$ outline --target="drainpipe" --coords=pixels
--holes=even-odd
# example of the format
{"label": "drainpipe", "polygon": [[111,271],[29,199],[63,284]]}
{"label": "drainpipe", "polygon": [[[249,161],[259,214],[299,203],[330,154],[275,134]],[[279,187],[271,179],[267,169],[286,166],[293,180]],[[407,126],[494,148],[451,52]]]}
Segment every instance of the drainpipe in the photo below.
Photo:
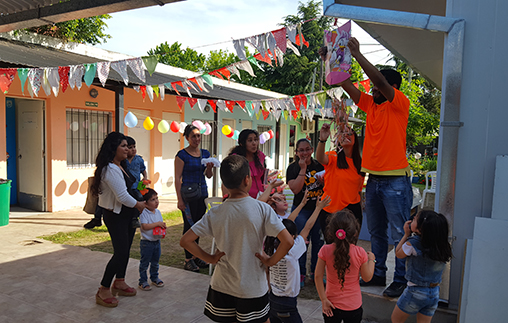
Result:
{"label": "drainpipe", "polygon": [[[452,224],[452,236],[454,235],[453,228],[455,193],[455,184],[459,128],[463,125],[460,121],[460,106],[465,20],[461,19],[424,14],[372,8],[338,4],[333,0],[323,0],[324,15],[349,19],[357,21],[439,32],[445,32],[445,44],[443,62],[442,99],[441,103],[440,130],[438,154],[438,168],[437,177],[438,183],[436,192],[435,209],[444,214]],[[451,275],[450,280],[450,288],[449,303],[451,308],[457,308],[459,303],[461,279],[460,275]],[[452,271],[457,272],[454,267],[461,268],[463,255],[454,258],[451,262]]]}
{"label": "drainpipe", "polygon": [[117,132],[124,133],[123,116],[124,118],[124,87],[120,85],[121,86],[116,86],[114,90],[115,92],[115,129]]}

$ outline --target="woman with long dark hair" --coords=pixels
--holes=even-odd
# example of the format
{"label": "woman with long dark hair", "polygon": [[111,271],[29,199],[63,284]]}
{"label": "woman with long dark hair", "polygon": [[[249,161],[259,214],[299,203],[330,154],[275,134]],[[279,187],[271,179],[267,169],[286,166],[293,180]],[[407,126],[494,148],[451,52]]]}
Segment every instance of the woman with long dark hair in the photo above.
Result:
{"label": "woman with long dark hair", "polygon": [[129,194],[128,190],[136,180],[126,169],[125,161],[127,157],[128,149],[126,137],[118,132],[111,132],[105,139],[96,158],[96,168],[93,183],[91,187],[92,193],[98,196],[98,205],[103,208],[103,218],[111,238],[114,252],[106,267],[99,290],[96,295],[96,303],[106,307],[117,307],[118,301],[114,295],[127,296],[136,296],[136,290],[125,283],[125,275],[129,259],[130,249],[136,229],[130,225],[134,212],[140,213],[145,207],[145,202],[139,202]]}
{"label": "woman with long dark hair", "polygon": [[330,134],[330,124],[324,123],[320,131],[319,140],[316,152],[316,159],[325,167],[324,186],[324,194],[329,195],[332,199],[332,203],[324,209],[327,215],[320,217],[320,223],[322,224],[323,232],[326,225],[326,217],[330,214],[347,208],[351,210],[361,227],[363,218],[361,204],[361,198],[360,194],[363,185],[365,173],[361,172],[361,160],[358,138],[356,134],[350,127],[347,132],[339,136],[339,145],[336,150],[325,153],[325,144]]}
{"label": "woman with long dark hair", "polygon": [[238,145],[232,148],[229,155],[235,154],[243,156],[248,160],[252,179],[252,185],[249,194],[252,198],[257,198],[258,192],[264,192],[263,184],[266,168],[265,159],[266,157],[263,152],[259,150],[259,133],[253,129],[245,129],[240,132],[238,140]]}
{"label": "woman with long dark hair", "polygon": [[[301,203],[306,191],[308,191],[308,200],[295,220],[298,229],[298,233],[300,233],[316,207],[316,203],[319,197],[323,196],[323,186],[315,174],[325,169],[322,165],[312,157],[314,151],[309,140],[304,138],[297,141],[295,148],[295,161],[288,166],[286,173],[287,182],[294,195],[292,211]],[[309,239],[312,243],[311,258],[311,271],[310,276],[312,280],[318,257],[318,253],[322,245],[320,230],[320,224],[317,220],[309,233]],[[301,278],[300,276],[301,287],[305,284],[307,252],[299,259]]]}
{"label": "woman with long dark hair", "polygon": [[[205,177],[211,178],[213,174],[212,168],[214,163],[208,163],[205,167],[201,161],[204,158],[210,158],[210,153],[208,150],[199,148],[201,141],[201,134],[199,130],[196,126],[190,124],[185,127],[183,134],[189,145],[178,152],[175,158],[175,188],[178,200],[178,207],[182,212],[184,224],[183,234],[185,234],[196,222],[200,220],[206,211],[205,199],[208,197],[208,190]],[[185,249],[185,258],[184,269],[191,271],[198,272],[200,268],[205,268],[209,265],[202,260],[193,256],[193,255]],[[199,196],[191,200],[188,196],[187,199],[182,192],[182,187],[186,188],[195,185],[199,192]],[[199,239],[195,240],[198,244]]]}

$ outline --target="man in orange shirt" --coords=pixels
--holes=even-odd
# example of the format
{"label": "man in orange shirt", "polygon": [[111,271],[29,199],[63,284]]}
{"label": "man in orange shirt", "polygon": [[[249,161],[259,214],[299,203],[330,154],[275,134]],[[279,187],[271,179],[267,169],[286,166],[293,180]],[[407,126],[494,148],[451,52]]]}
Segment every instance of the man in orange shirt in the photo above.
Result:
{"label": "man in orange shirt", "polygon": [[[359,282],[363,286],[386,286],[386,261],[388,249],[388,223],[390,223],[392,239],[396,245],[404,234],[403,225],[409,219],[413,195],[409,176],[410,170],[406,155],[406,131],[409,113],[409,101],[399,89],[402,79],[399,73],[394,70],[379,70],[368,61],[360,52],[358,39],[351,38],[348,44],[352,55],[358,62],[373,83],[372,95],[368,95],[362,92],[354,86],[350,79],[344,81],[341,85],[351,98],[367,115],[365,140],[363,148],[362,165],[362,171],[370,174],[366,189],[366,212],[368,228],[371,238],[371,248],[376,257],[376,261],[374,276],[370,282]],[[393,281],[383,294],[389,297],[397,297],[401,295],[407,284],[405,277],[405,260],[396,258],[396,266]]]}

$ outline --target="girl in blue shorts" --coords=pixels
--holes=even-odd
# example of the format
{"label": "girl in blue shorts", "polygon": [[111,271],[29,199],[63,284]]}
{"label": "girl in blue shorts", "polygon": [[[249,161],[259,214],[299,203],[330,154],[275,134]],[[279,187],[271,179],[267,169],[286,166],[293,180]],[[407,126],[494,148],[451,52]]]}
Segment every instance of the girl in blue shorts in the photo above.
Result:
{"label": "girl in blue shorts", "polygon": [[451,245],[448,241],[448,222],[444,215],[428,210],[421,210],[414,219],[406,222],[403,229],[405,233],[396,248],[396,255],[398,259],[406,258],[406,277],[408,286],[400,297],[392,313],[391,319],[393,323],[404,322],[411,315],[417,315],[417,323],[430,322],[438,306],[441,277],[446,264],[452,257]]}

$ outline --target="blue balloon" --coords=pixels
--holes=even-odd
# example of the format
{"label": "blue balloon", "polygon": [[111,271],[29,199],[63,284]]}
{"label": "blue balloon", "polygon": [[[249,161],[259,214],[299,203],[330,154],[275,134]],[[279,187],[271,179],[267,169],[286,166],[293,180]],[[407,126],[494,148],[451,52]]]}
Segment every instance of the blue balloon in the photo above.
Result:
{"label": "blue balloon", "polygon": [[131,112],[129,111],[125,117],[124,120],[125,125],[130,128],[132,128],[136,126],[138,122],[138,120],[136,116]]}

